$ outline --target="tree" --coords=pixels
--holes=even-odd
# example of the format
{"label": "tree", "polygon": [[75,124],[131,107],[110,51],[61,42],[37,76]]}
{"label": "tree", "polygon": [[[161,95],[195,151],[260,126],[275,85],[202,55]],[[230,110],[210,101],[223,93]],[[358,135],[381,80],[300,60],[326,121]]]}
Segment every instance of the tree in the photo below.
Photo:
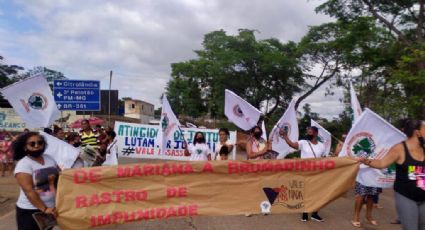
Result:
{"label": "tree", "polygon": [[240,29],[238,35],[234,36],[228,35],[222,30],[209,33],[204,36],[203,49],[195,51],[197,58],[192,60],[172,64],[172,78],[167,86],[167,93],[170,103],[177,112],[192,115],[208,114],[214,117],[222,117],[224,113],[224,89],[230,89],[258,108],[266,108],[266,116],[270,116],[280,108],[286,107],[295,93],[301,92],[305,82],[301,69],[298,65],[299,54],[295,43],[289,42],[284,44],[276,39],[257,40],[254,30]]}
{"label": "tree", "polygon": [[53,81],[56,80],[60,80],[67,79],[64,75],[64,74],[58,71],[50,69],[45,67],[37,66],[21,74],[17,74],[13,76],[11,80],[15,82],[25,79],[32,76],[36,76],[37,74],[41,74],[45,77],[51,88],[53,87]]}
{"label": "tree", "polygon": [[389,92],[388,87],[397,91],[400,95],[401,100],[406,102],[400,111],[406,110],[409,116],[419,118],[424,116],[425,112],[425,94],[422,93],[425,86],[425,57],[424,59],[425,47],[424,43],[425,35],[425,0],[413,1],[414,0],[392,1],[364,0],[329,0],[318,7],[316,11],[324,13],[336,18],[340,22],[346,24],[350,24],[364,18],[369,18],[372,24],[380,34],[388,34],[386,41],[377,43],[376,51],[382,55],[369,55],[360,49],[360,54],[364,54],[365,59],[363,64],[358,66],[362,71],[361,78],[363,79],[375,75],[381,82],[379,90]]}
{"label": "tree", "polygon": [[16,65],[9,65],[4,63],[4,57],[2,56],[0,56],[0,88],[2,88],[12,83],[13,81],[11,80],[12,76],[18,74],[19,71],[24,69],[24,68]]}

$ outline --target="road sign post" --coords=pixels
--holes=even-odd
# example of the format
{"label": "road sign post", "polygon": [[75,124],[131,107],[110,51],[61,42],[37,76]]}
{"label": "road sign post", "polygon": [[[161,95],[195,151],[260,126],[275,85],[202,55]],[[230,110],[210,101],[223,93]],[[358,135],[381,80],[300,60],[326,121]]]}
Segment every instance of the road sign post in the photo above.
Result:
{"label": "road sign post", "polygon": [[53,90],[55,100],[59,110],[65,110],[88,111],[100,111],[100,81],[84,80],[55,80]]}

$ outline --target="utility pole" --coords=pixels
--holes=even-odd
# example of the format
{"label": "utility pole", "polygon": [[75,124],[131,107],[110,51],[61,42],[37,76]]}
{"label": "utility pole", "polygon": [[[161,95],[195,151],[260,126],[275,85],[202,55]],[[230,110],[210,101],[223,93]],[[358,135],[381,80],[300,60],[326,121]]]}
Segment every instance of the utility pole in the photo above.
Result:
{"label": "utility pole", "polygon": [[113,72],[111,69],[110,74],[109,90],[108,93],[108,127],[112,126],[111,125],[111,90],[112,76]]}

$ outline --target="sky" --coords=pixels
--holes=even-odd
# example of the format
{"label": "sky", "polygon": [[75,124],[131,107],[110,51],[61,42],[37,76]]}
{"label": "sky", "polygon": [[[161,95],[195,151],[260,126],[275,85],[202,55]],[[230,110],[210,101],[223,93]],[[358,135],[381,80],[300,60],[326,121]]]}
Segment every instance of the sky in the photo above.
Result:
{"label": "sky", "polygon": [[[314,8],[322,2],[318,0],[121,0],[117,1],[109,0],[0,0],[0,53],[6,60],[6,64],[14,64],[30,69],[35,66],[42,66],[62,72],[70,79],[93,80],[100,80],[102,88],[107,89],[109,82],[109,71],[113,70],[112,88],[119,90],[120,97],[130,97],[147,101],[159,107],[161,94],[165,92],[166,83],[170,80],[171,64],[195,58],[194,50],[200,49],[204,34],[221,29],[234,36],[240,28],[254,29],[260,31],[256,34],[258,39],[277,38],[283,42],[292,41],[299,41],[308,30],[308,26],[321,24],[332,20],[325,15],[315,13]],[[325,96],[325,85],[303,102],[310,103],[313,111],[327,118],[337,117],[344,107],[339,100],[342,96],[342,89],[336,89],[334,96]]]}

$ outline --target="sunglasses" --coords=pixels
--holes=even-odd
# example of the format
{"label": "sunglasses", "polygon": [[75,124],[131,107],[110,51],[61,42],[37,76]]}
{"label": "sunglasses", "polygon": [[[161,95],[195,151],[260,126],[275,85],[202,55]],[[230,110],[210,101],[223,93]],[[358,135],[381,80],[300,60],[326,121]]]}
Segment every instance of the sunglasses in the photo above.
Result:
{"label": "sunglasses", "polygon": [[27,146],[28,145],[32,147],[40,146],[44,146],[45,142],[42,140],[38,140],[40,141],[35,141],[27,142]]}

